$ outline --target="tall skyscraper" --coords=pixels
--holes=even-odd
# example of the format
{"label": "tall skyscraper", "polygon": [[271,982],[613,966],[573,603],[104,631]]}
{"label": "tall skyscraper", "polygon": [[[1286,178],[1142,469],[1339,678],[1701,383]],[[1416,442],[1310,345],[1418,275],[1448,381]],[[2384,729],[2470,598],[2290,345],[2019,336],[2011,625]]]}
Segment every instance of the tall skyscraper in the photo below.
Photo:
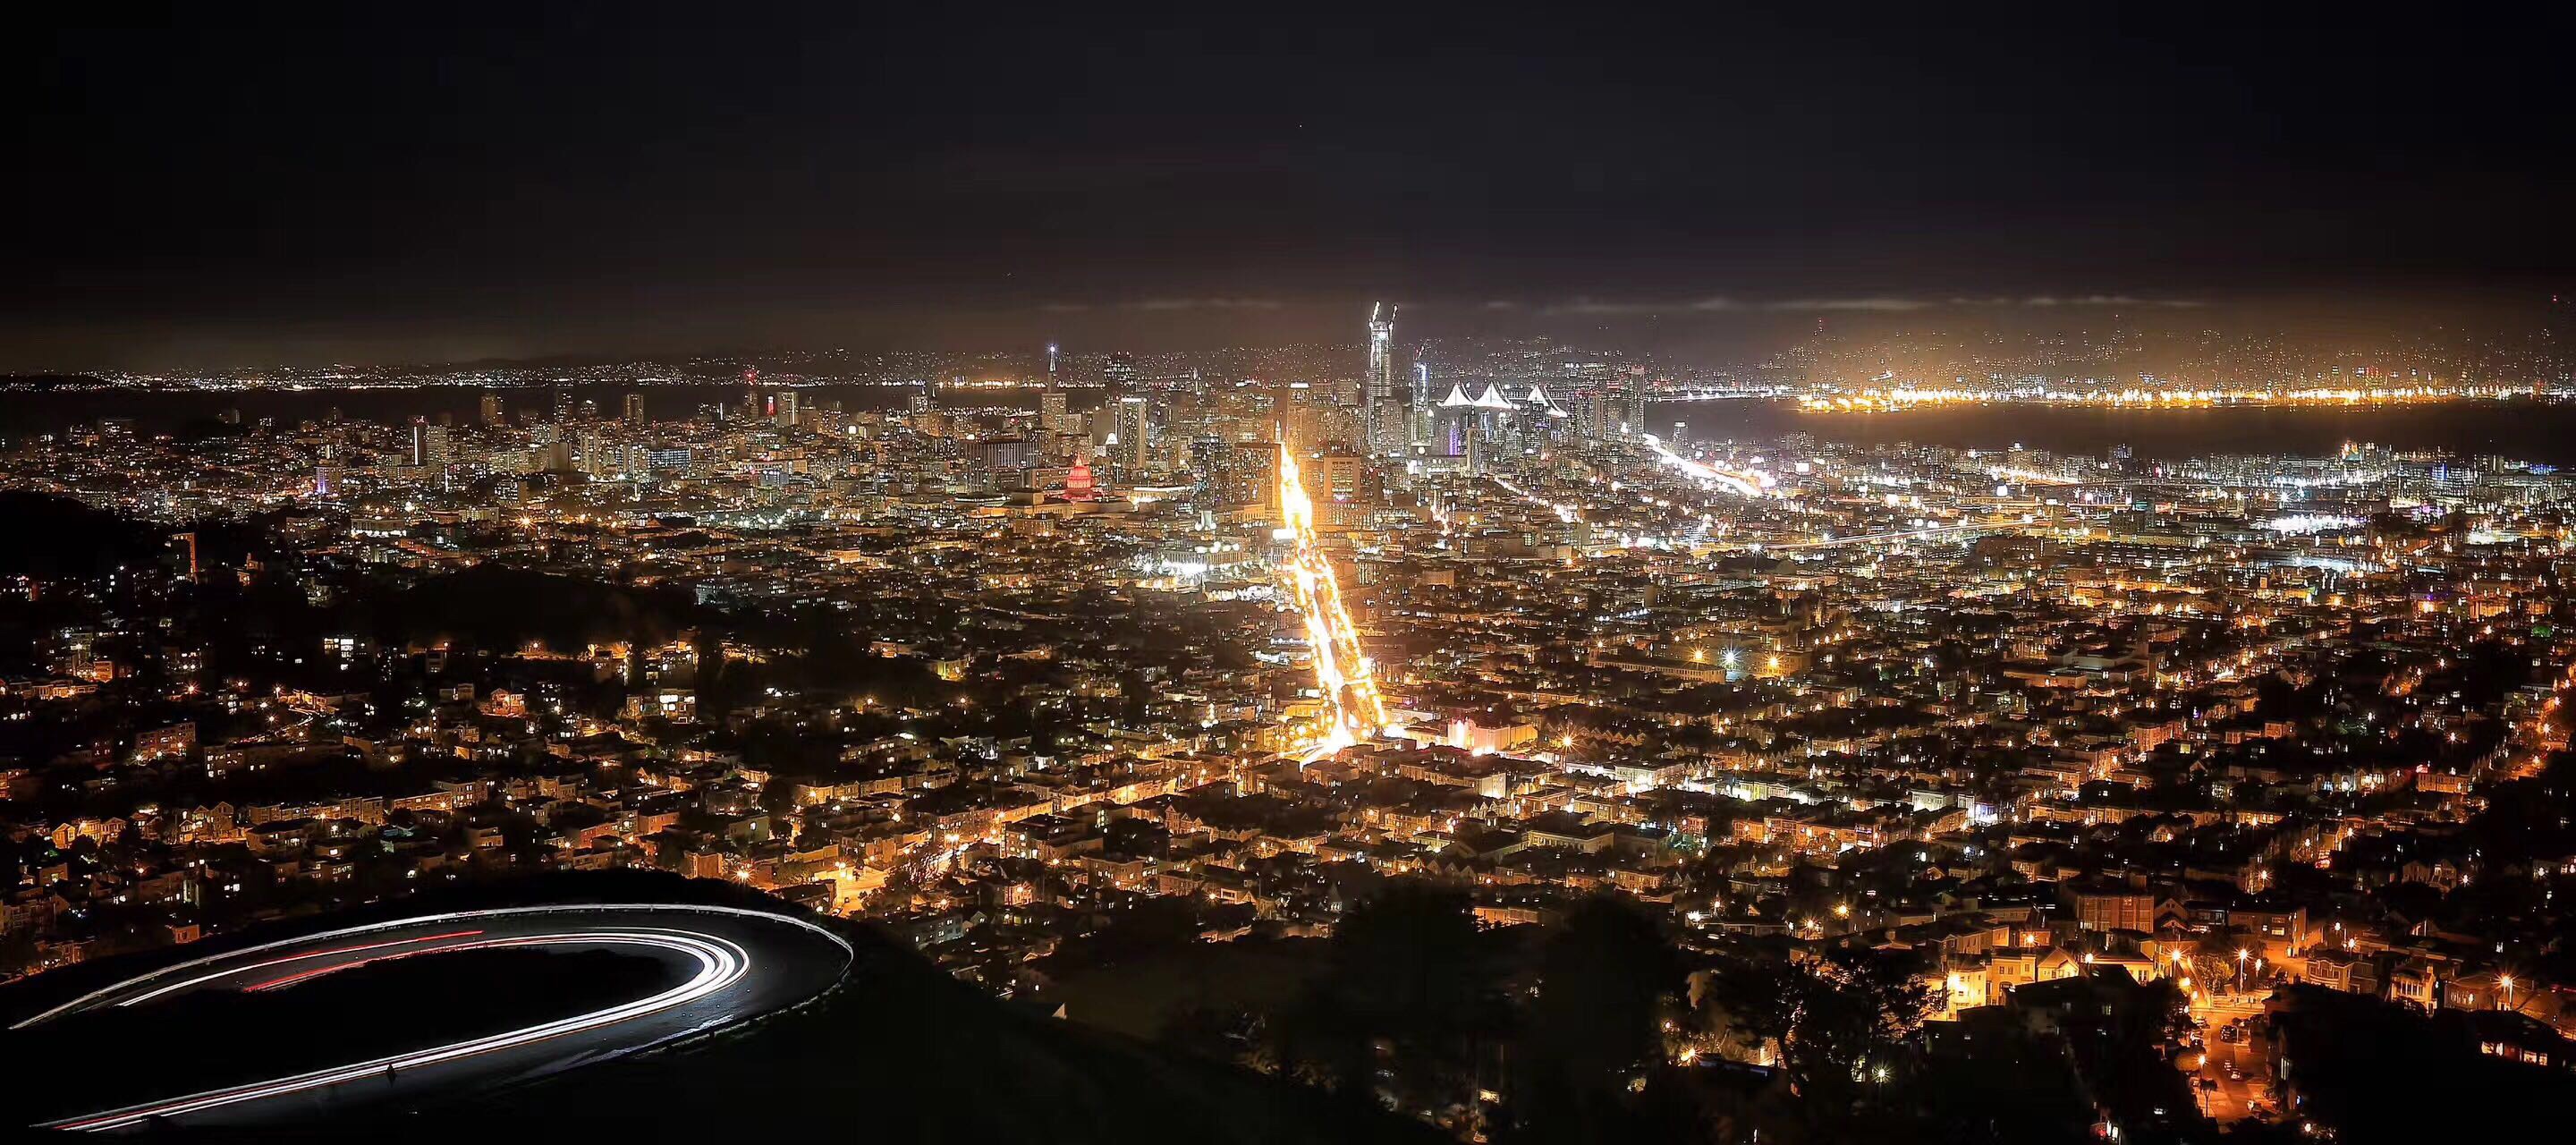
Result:
{"label": "tall skyscraper", "polygon": [[1431,446],[1435,441],[1434,413],[1437,397],[1431,391],[1429,364],[1417,352],[1410,371],[1408,445],[1414,447]]}
{"label": "tall skyscraper", "polygon": [[644,399],[641,393],[630,392],[624,395],[622,405],[622,417],[624,421],[634,424],[642,424],[645,420]]}
{"label": "tall skyscraper", "polygon": [[1369,337],[1366,373],[1363,382],[1362,421],[1367,450],[1375,457],[1403,455],[1411,441],[1411,418],[1406,397],[1409,388],[1398,383],[1394,351],[1395,306],[1381,303],[1374,305],[1368,327]]}
{"label": "tall skyscraper", "polygon": [[1131,472],[1142,472],[1148,468],[1150,459],[1150,404],[1143,395],[1121,396],[1116,403],[1112,427],[1116,442],[1114,457],[1117,463]]}
{"label": "tall skyscraper", "polygon": [[496,394],[485,394],[480,398],[479,419],[482,425],[497,427],[506,423],[502,397]]}
{"label": "tall skyscraper", "polygon": [[1052,388],[1059,384],[1059,345],[1051,341],[1046,348],[1047,357],[1046,376],[1047,385]]}
{"label": "tall skyscraper", "polygon": [[1644,366],[1631,366],[1617,375],[1618,416],[1620,420],[1620,435],[1629,438],[1637,438],[1649,432],[1646,421],[1646,402],[1648,382]]}
{"label": "tall skyscraper", "polygon": [[426,417],[415,417],[410,427],[410,438],[407,462],[413,468],[437,471],[442,474],[451,460],[450,427],[431,423]]}
{"label": "tall skyscraper", "polygon": [[1202,434],[1190,441],[1189,452],[1190,468],[1196,480],[1195,496],[1205,502],[1213,503],[1222,499],[1230,485],[1228,470],[1232,459],[1231,444],[1213,434]]}
{"label": "tall skyscraper", "polygon": [[1230,481],[1225,496],[1230,503],[1258,507],[1266,512],[1275,512],[1278,507],[1277,475],[1280,446],[1273,442],[1235,442],[1227,475]]}
{"label": "tall skyscraper", "polygon": [[1363,459],[1354,455],[1328,451],[1301,464],[1309,497],[1317,502],[1350,503],[1363,499],[1366,476],[1366,467]]}

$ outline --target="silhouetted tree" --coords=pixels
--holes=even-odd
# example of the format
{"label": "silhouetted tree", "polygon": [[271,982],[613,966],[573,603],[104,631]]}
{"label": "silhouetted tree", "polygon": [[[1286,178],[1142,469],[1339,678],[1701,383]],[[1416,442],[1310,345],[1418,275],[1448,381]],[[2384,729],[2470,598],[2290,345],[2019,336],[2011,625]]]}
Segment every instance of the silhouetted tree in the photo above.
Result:
{"label": "silhouetted tree", "polygon": [[1662,1025],[1682,984],[1680,962],[1652,920],[1624,899],[1601,897],[1582,902],[1542,938],[1537,961],[1537,996],[1525,1007],[1523,1021],[1511,1049],[1506,1101],[1496,1140],[1566,1142],[1629,1140],[1641,1129],[1635,1100],[1642,1081],[1664,1058]]}
{"label": "silhouetted tree", "polygon": [[2016,1013],[1996,1008],[1973,1014],[1944,1033],[1926,1053],[1908,1088],[1914,1121],[1907,1136],[1931,1145],[1939,1143],[2076,1141],[2082,1138],[2095,1113],[2074,1071],[2064,1040],[2031,1032]]}
{"label": "silhouetted tree", "polygon": [[1471,1106],[1479,1052],[1499,1033],[1501,1009],[1492,958],[1476,927],[1465,894],[1409,883],[1396,883],[1345,913],[1328,948],[1326,967],[1291,1012],[1281,1032],[1282,1056],[1300,1073],[1345,1092],[1369,1095],[1397,1109],[1440,1116]]}
{"label": "silhouetted tree", "polygon": [[1882,1118],[1890,1084],[1909,1074],[1918,1049],[1918,1034],[1933,1003],[1931,989],[1916,979],[1906,959],[1869,949],[1835,948],[1818,955],[1789,954],[1732,961],[1715,972],[1703,1000],[1739,1033],[1757,1041],[1775,1041],[1780,1049],[1780,1067],[1800,1119],[1821,1133],[1836,1125],[1852,1131]]}

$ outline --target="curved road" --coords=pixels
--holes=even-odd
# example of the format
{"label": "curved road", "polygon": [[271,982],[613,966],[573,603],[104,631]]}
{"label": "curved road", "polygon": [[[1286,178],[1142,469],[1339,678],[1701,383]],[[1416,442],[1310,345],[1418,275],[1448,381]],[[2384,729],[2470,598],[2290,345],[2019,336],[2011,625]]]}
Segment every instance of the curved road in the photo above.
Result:
{"label": "curved road", "polygon": [[123,1128],[154,1120],[191,1124],[233,1124],[309,1115],[341,1100],[386,1100],[521,1080],[641,1050],[804,1002],[836,984],[852,964],[852,949],[842,937],[802,919],[723,906],[641,905],[525,907],[437,914],[323,932],[184,962],[114,984],[16,1024],[21,1029],[70,1014],[110,1007],[141,1006],[196,990],[225,989],[257,992],[380,961],[474,950],[520,948],[607,950],[654,955],[677,963],[687,978],[663,991],[605,1008],[477,1038],[247,1084],[233,1085],[45,1123],[42,1128],[95,1131]]}

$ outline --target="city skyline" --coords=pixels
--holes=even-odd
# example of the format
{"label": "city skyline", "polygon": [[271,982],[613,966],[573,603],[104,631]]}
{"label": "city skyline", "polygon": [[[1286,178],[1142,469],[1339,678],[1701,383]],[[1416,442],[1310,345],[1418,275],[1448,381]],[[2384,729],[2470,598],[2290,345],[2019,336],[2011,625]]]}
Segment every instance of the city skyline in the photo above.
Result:
{"label": "city skyline", "polygon": [[[2082,340],[1814,334],[1743,376],[1665,371],[1650,355],[1543,340],[1415,338],[1399,305],[1354,311],[1348,343],[1189,354],[1069,353],[1062,342],[957,360],[849,356],[544,370],[335,371],[26,388],[1,441],[0,623],[0,977],[0,1022],[47,1068],[105,1059],[12,1108],[34,1126],[81,1129],[433,1115],[515,1094],[529,1117],[597,1122],[600,1086],[670,1119],[698,1115],[621,1055],[714,1026],[740,1033],[651,1057],[735,1118],[722,1077],[830,1013],[835,1044],[883,1011],[854,981],[944,973],[957,987],[920,1028],[1008,1003],[1126,1034],[1226,1083],[1367,1110],[1351,1132],[1560,1136],[1598,1127],[1731,1144],[1807,1131],[1910,1142],[1966,1116],[1995,1141],[2192,1140],[2214,1133],[2352,1137],[2458,1114],[2397,1098],[2373,1069],[2548,1099],[2576,1033],[2576,990],[2547,903],[2575,865],[2557,831],[2576,674],[2576,619],[2560,586],[2576,502],[2570,392],[2544,328],[2518,337],[2398,338],[2351,357],[2203,331],[2115,328]],[[478,982],[455,1014],[366,1026],[369,1042],[174,1063],[80,1047],[241,1013],[322,1026],[389,1009],[425,982]],[[2130,390],[2119,376],[2034,382],[2030,362],[2135,364],[2176,352],[2250,388]],[[1247,1119],[1149,1102],[1120,1125],[1222,1135]],[[1994,372],[1935,391],[1895,386],[1888,353],[1930,372],[1974,359]],[[1240,1003],[1146,1020],[1095,989],[1169,1008],[1220,982]],[[1455,982],[1443,1006],[1385,1008],[1385,982]],[[92,959],[136,971],[66,1001]],[[915,1082],[959,1099],[1030,1089]],[[803,365],[874,370],[818,383]],[[819,1071],[847,1050],[790,1052]]]}

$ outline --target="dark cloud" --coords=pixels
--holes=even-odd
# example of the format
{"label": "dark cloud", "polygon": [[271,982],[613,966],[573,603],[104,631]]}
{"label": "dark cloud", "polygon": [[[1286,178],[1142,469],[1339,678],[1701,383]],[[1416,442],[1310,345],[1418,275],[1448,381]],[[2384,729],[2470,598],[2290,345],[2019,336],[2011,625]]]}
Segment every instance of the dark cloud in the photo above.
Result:
{"label": "dark cloud", "polygon": [[2559,145],[2565,10],[2310,13],[2193,5],[1606,9],[1191,9],[1184,18],[1123,20],[1094,10],[768,5],[740,12],[643,2],[612,6],[174,6],[155,14],[57,7],[56,18],[124,22],[13,29],[8,101],[21,128],[3,207],[18,225],[0,255],[0,366],[104,364],[184,346],[259,359],[356,346],[428,356],[494,346],[602,350],[700,340],[1008,339],[1077,315],[1135,339],[1309,333],[1372,296],[1557,319],[1885,311],[1995,298],[2020,306],[2150,307],[2237,293],[2547,289],[2576,270],[2570,149]]}
{"label": "dark cloud", "polygon": [[1121,304],[1127,308],[1148,311],[1237,310],[1272,311],[1281,309],[1283,305],[1279,300],[1252,298],[1156,298]]}

